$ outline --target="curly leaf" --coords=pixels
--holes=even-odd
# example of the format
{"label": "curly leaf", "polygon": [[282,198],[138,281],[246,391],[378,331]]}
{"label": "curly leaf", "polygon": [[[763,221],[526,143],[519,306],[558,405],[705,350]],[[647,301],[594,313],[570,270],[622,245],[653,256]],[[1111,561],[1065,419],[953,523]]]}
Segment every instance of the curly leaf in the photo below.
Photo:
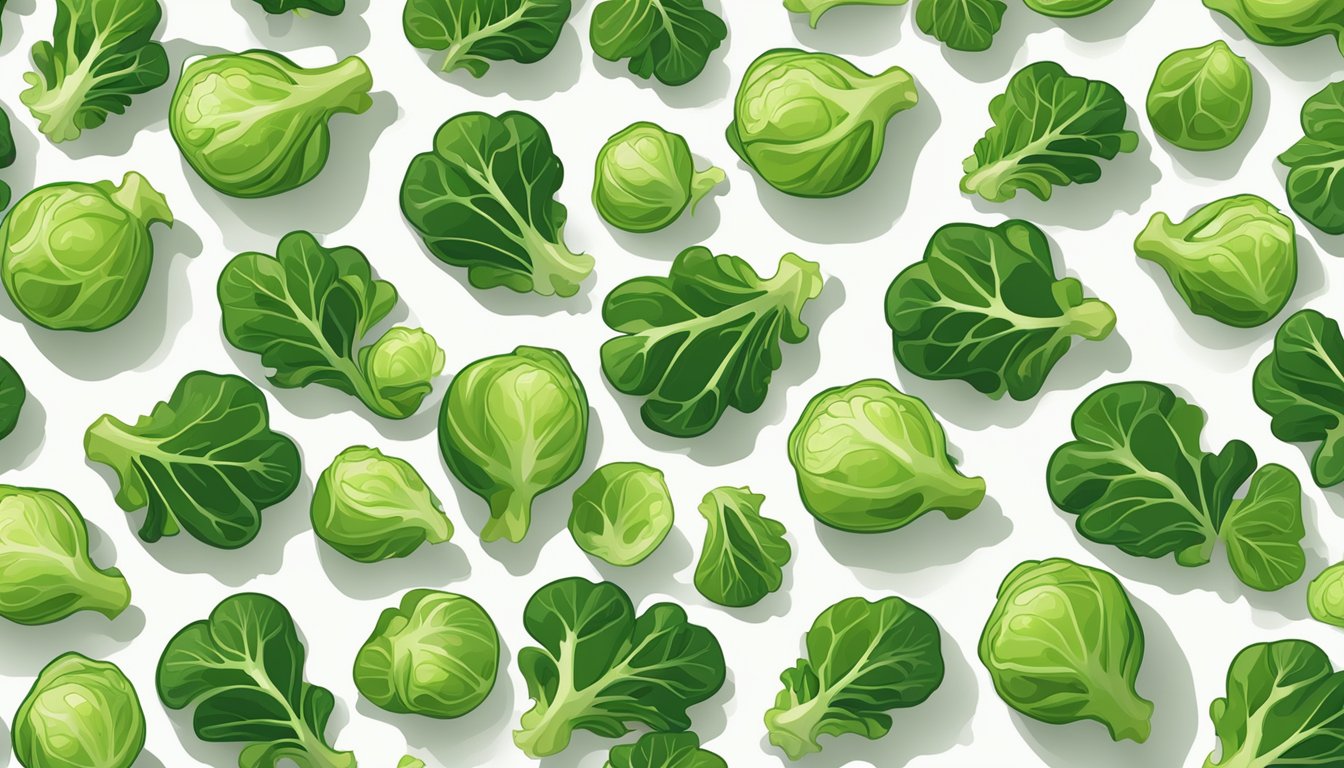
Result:
{"label": "curly leaf", "polygon": [[591,43],[596,54],[610,61],[630,58],[629,69],[633,74],[646,79],[653,76],[666,85],[675,86],[690,82],[702,72],[711,54],[727,37],[727,27],[719,17],[704,7],[703,0],[606,0],[595,6],[590,33]]}
{"label": "curly leaf", "polygon": [[1271,427],[1275,437],[1288,442],[1321,442],[1312,460],[1312,476],[1319,486],[1326,487],[1344,482],[1344,339],[1338,322],[1314,310],[1306,309],[1293,314],[1278,330],[1271,353],[1258,365],[1254,376],[1253,391],[1256,404],[1272,417]]}
{"label": "curly leaf", "polygon": [[1285,184],[1290,205],[1303,219],[1325,232],[1334,235],[1344,234],[1344,162],[1344,81],[1330,84],[1307,100],[1302,109],[1301,122],[1305,137],[1277,157],[1280,162],[1290,168]]}

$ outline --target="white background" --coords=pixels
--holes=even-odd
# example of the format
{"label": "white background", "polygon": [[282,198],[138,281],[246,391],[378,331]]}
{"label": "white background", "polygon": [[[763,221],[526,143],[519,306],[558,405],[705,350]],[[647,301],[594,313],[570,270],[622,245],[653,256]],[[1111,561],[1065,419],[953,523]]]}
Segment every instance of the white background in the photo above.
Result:
{"label": "white background", "polygon": [[[87,613],[40,629],[0,624],[0,715],[7,722],[41,666],[67,648],[118,662],[139,688],[150,730],[143,766],[233,765],[237,747],[200,743],[183,713],[167,714],[153,692],[154,665],[168,637],[229,594],[250,588],[285,602],[307,639],[307,679],[332,690],[339,702],[328,736],[370,768],[392,765],[407,749],[436,766],[524,766],[509,736],[529,702],[512,658],[529,641],[519,617],[534,589],[563,575],[613,578],[641,605],[670,596],[719,636],[727,656],[730,680],[716,697],[692,710],[695,730],[736,768],[776,765],[783,758],[765,742],[762,718],[815,615],[841,597],[899,594],[931,612],[944,630],[946,681],[924,706],[894,713],[894,731],[882,740],[832,739],[805,766],[1198,766],[1215,743],[1206,713],[1235,651],[1253,641],[1300,636],[1319,643],[1344,665],[1341,634],[1306,617],[1303,581],[1276,594],[1251,593],[1233,578],[1221,554],[1202,569],[1139,559],[1078,539],[1070,518],[1051,507],[1043,480],[1047,456],[1068,437],[1068,416],[1086,393],[1106,382],[1143,377],[1172,384],[1209,411],[1206,448],[1236,437],[1296,471],[1306,485],[1308,576],[1344,554],[1344,496],[1312,487],[1302,451],[1274,439],[1251,397],[1250,374],[1278,325],[1239,331],[1190,314],[1156,266],[1138,263],[1129,244],[1152,212],[1176,216],[1220,196],[1254,191],[1287,210],[1276,154],[1297,139],[1299,105],[1344,68],[1332,40],[1284,49],[1262,49],[1194,0],[1121,0],[1091,17],[1056,24],[1013,1],[991,52],[952,54],[914,30],[910,7],[835,9],[814,32],[771,0],[710,0],[727,20],[731,36],[695,82],[674,90],[630,78],[623,65],[594,59],[585,41],[594,0],[581,2],[553,54],[537,65],[497,64],[479,81],[460,71],[442,78],[401,35],[401,2],[356,0],[342,17],[268,18],[251,0],[168,0],[161,33],[175,69],[169,86],[136,98],[130,111],[67,146],[49,145],[17,99],[30,44],[51,34],[52,2],[10,0],[0,52],[0,97],[14,114],[20,161],[0,175],[21,193],[37,183],[114,178],[134,168],[165,193],[178,222],[155,231],[155,267],[142,305],[120,326],[94,335],[38,330],[0,297],[0,349],[27,381],[31,397],[17,432],[0,446],[2,482],[58,488],[74,500],[93,526],[95,560],[122,568],[133,589],[133,607],[113,622]],[[225,261],[245,249],[271,253],[279,236],[298,227],[362,249],[402,294],[401,312],[433,333],[447,350],[449,371],[523,343],[561,348],[586,384],[596,414],[582,471],[536,503],[533,528],[523,543],[479,544],[485,505],[449,477],[438,456],[433,427],[446,374],[421,412],[403,423],[378,420],[347,396],[322,388],[268,391],[274,427],[299,441],[306,479],[288,501],[266,512],[259,539],[238,552],[212,549],[184,536],[147,546],[134,535],[140,519],[115,507],[108,475],[85,462],[82,432],[102,412],[131,420],[168,395],[183,374],[201,368],[264,380],[257,358],[227,348],[213,286]],[[654,435],[638,424],[637,401],[612,392],[599,373],[600,301],[617,283],[636,275],[664,273],[678,249],[697,242],[746,258],[768,275],[786,250],[821,263],[827,286],[803,315],[814,331],[805,343],[787,348],[764,407],[752,415],[731,412],[708,436],[687,442]],[[992,402],[960,382],[924,382],[896,368],[881,301],[892,276],[919,257],[932,230],[949,221],[997,222],[1006,216],[1026,217],[1047,229],[1065,271],[1115,307],[1120,323],[1108,341],[1077,346],[1056,368],[1043,395],[1030,402]],[[398,187],[411,155],[428,149],[436,126],[460,111],[515,109],[534,113],[549,129],[569,175],[559,197],[571,210],[566,242],[596,257],[596,275],[569,301],[466,289],[463,272],[430,259],[398,212]],[[1149,640],[1137,690],[1157,704],[1149,743],[1113,745],[1097,723],[1051,726],[1016,716],[997,698],[974,650],[1003,574],[1022,559],[1061,556],[1114,570],[1130,590]],[[305,189],[260,201],[234,201],[207,188],[181,161],[166,127],[167,103],[183,59],[193,54],[256,46],[282,51],[311,66],[358,53],[375,74],[374,108],[362,116],[337,116],[329,167]],[[990,499],[959,522],[933,514],[898,532],[864,536],[823,529],[800,506],[785,451],[786,435],[808,399],[820,389],[870,376],[889,378],[926,400],[944,422],[965,471],[985,477]],[[786,45],[841,53],[869,72],[900,64],[918,80],[921,103],[891,121],[882,163],[859,191],[826,202],[786,198],[760,183],[722,139],[738,78],[757,54]],[[1130,125],[1144,135],[1137,152],[1106,164],[1099,184],[1056,190],[1055,199],[991,205],[959,195],[960,162],[989,124],[985,106],[1018,67],[1044,58],[1119,87],[1131,106]],[[381,611],[409,587],[444,587],[480,600],[497,623],[507,650],[498,685],[481,709],[455,722],[389,715],[360,699],[350,677],[351,660]],[[306,513],[313,480],[340,449],[361,442],[413,461],[441,497],[458,531],[452,542],[378,565],[356,565],[315,542]],[[634,120],[652,120],[687,136],[694,153],[726,169],[730,183],[695,215],[658,234],[631,236],[604,228],[588,204],[592,160],[605,138]],[[1240,142],[1206,156],[1177,151],[1154,137],[1141,109],[1153,70],[1163,55],[1223,37],[1256,71],[1254,112]],[[689,584],[705,525],[694,509],[704,491],[723,484],[748,485],[767,496],[764,512],[787,523],[795,551],[782,589],[752,609],[729,611],[708,605]],[[600,462],[642,460],[664,469],[678,509],[677,529],[648,561],[627,571],[593,564],[563,531],[572,489]],[[1339,318],[1344,242],[1301,226],[1299,288],[1281,317],[1307,304]],[[601,766],[609,742],[582,735],[546,766]]]}

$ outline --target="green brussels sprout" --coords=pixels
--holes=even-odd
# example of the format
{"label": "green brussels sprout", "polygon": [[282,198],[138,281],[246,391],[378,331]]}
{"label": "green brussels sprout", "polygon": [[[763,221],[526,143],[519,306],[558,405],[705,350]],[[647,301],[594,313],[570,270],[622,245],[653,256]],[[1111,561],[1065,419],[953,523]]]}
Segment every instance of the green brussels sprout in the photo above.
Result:
{"label": "green brussels sprout", "polygon": [[1146,104],[1147,113],[1155,131],[1166,140],[1183,149],[1201,151],[1220,149],[1233,143],[1241,133],[1250,114],[1253,95],[1253,82],[1249,65],[1220,39],[1204,47],[1179,50],[1166,57],[1158,66],[1148,93]]}
{"label": "green brussels sprout", "polygon": [[1340,50],[1344,54],[1344,4],[1336,0],[1204,0],[1205,6],[1228,17],[1243,30],[1250,39],[1262,44],[1274,46],[1291,46],[1307,42],[1321,36],[1335,36]]}
{"label": "green brussels sprout", "polygon": [[142,751],[146,740],[146,725],[139,698],[132,684],[114,663],[90,659],[78,653],[70,652],[57,657],[43,669],[15,715],[12,736],[15,757],[24,768],[130,768]]}
{"label": "green brussels sprout", "polygon": [[89,557],[87,524],[75,506],[62,494],[51,490],[0,485],[0,616],[19,624],[32,625],[52,623],[81,610],[93,610],[111,619],[120,614],[130,603],[130,590],[120,571],[114,568],[101,569],[94,565]]}
{"label": "green brussels sprout", "polygon": [[589,407],[585,390],[562,353],[550,349],[520,346],[511,353],[485,358],[468,365],[454,378],[442,403],[438,432],[441,452],[449,469],[462,483],[489,503],[490,517],[479,533],[484,542],[505,538],[516,543],[524,537],[530,524],[533,498],[565,481],[577,471],[583,458],[588,433]]}
{"label": "green brussels sprout", "polygon": [[671,496],[661,470],[636,462],[616,462],[599,467],[574,493],[568,528],[575,542],[582,550],[615,566],[633,566],[648,557],[663,541],[673,526],[674,514]]}
{"label": "green brussels sprout", "polygon": [[1308,584],[1307,603],[1311,616],[1321,622],[1339,627],[1344,627],[1344,563],[1337,563],[1324,570]]}
{"label": "green brussels sprout", "polygon": [[371,635],[357,654],[353,674],[359,692],[384,711],[446,719],[460,717],[474,710],[485,700],[495,684],[500,653],[499,638],[493,621],[479,604],[461,595],[428,589],[408,591],[397,608],[384,609]]}
{"label": "green brussels sprout", "polygon": [[1027,7],[1043,15],[1062,18],[1071,18],[1091,14],[1109,5],[1112,0],[1024,0]]}
{"label": "green brussels sprout", "polygon": [[30,320],[48,329],[94,331],[114,325],[127,317],[142,297],[151,267],[153,247],[148,228],[157,221],[171,226],[174,220],[163,196],[139,173],[128,172],[119,187],[107,180],[91,184],[68,182],[45,185],[28,193],[9,211],[0,227],[0,277],[12,301]]}
{"label": "green brussels sprout", "polygon": [[27,397],[27,392],[22,378],[8,361],[0,356],[0,440],[11,434],[16,427],[22,413],[24,403]]}
{"label": "green brussels sprout", "polygon": [[979,656],[989,672],[1000,698],[1020,713],[1049,724],[1066,724],[1089,718],[1106,726],[1114,740],[1129,739],[1143,743],[1150,733],[1153,704],[1138,695],[1134,687],[1145,648],[1141,624],[1122,586],[1112,574],[1058,557],[1040,561],[1025,561],[1012,570],[1000,586],[996,603],[980,639]]}
{"label": "green brussels sprout", "polygon": [[860,533],[890,531],[908,524],[927,512],[938,508],[951,519],[958,519],[977,507],[985,496],[985,483],[980,477],[966,477],[956,470],[954,460],[948,455],[944,430],[921,399],[902,393],[883,380],[871,379],[823,391],[810,401],[789,437],[788,449],[804,506],[821,522],[838,529]]}
{"label": "green brussels sprout", "polygon": [[595,208],[608,224],[630,232],[651,232],[667,227],[688,208],[692,213],[700,200],[726,178],[723,170],[713,167],[696,172],[687,142],[681,135],[669,132],[652,123],[638,121],[612,136],[601,149],[597,158],[592,196]]}
{"label": "green brussels sprout", "polygon": [[413,414],[432,389],[432,380],[441,373],[445,364],[445,354],[431,334],[419,328],[394,327],[386,332],[373,344],[360,350],[360,366],[377,401],[386,405],[390,411],[401,414]]}
{"label": "green brussels sprout", "polygon": [[1235,327],[1254,327],[1266,322],[1282,311],[1293,291],[1297,280],[1297,254],[1293,222],[1270,203],[1258,196],[1246,194],[1226,198],[1207,204],[1179,224],[1172,222],[1164,212],[1155,214],[1133,245],[1139,257],[1160,264],[1168,274],[1179,294],[1192,311]]}
{"label": "green brussels sprout", "polygon": [[334,549],[353,560],[368,563],[408,556],[424,543],[433,544],[449,541],[454,529],[443,511],[438,500],[415,469],[404,460],[386,455],[374,448],[353,446],[342,451],[322,473],[315,487],[310,511],[315,534]]}
{"label": "green brussels sprout", "polygon": [[329,118],[338,113],[362,114],[371,107],[372,74],[360,58],[352,56],[328,67],[303,68],[281,55],[260,49],[241,53],[207,56],[186,65],[172,98],[169,115],[170,133],[188,163],[210,186],[225,194],[242,198],[264,197],[292,190],[312,180],[324,167],[330,148]]}
{"label": "green brussels sprout", "polygon": [[733,121],[726,131],[731,148],[769,184],[784,193],[804,197],[821,198],[839,196],[861,185],[870,177],[882,153],[887,122],[898,112],[916,106],[918,95],[914,81],[905,70],[894,66],[878,75],[869,75],[836,55],[793,49],[776,49],[761,55],[749,66],[736,95]]}

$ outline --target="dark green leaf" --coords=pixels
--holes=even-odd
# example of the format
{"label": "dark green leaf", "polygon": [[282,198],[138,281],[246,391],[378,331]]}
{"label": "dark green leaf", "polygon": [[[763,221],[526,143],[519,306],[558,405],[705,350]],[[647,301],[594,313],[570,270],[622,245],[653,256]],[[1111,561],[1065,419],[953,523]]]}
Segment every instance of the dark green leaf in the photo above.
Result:
{"label": "dark green leaf", "polygon": [[636,743],[614,746],[610,752],[606,768],[728,768],[727,763],[717,754],[701,748],[698,736],[692,732],[680,733],[649,733],[642,735]]}
{"label": "dark green leaf", "polygon": [[629,70],[634,74],[645,79],[653,76],[666,85],[676,86],[690,82],[702,72],[710,55],[727,37],[727,27],[719,17],[705,8],[703,0],[605,0],[595,7],[589,34],[595,54],[611,61],[630,58]]}
{"label": "dark green leaf", "polygon": [[320,14],[331,16],[337,16],[345,10],[345,0],[255,0],[265,11],[271,14],[281,14],[293,11],[313,11]]}
{"label": "dark green leaf", "polygon": [[441,67],[446,73],[462,67],[476,77],[483,76],[493,61],[510,60],[532,64],[545,57],[556,45],[564,25],[571,12],[571,0],[407,0],[403,16],[403,30],[409,42],[418,48],[447,52]]}
{"label": "dark green leaf", "polygon": [[1329,85],[1306,101],[1302,109],[1301,122],[1305,137],[1277,157],[1280,162],[1290,168],[1285,184],[1290,206],[1304,219],[1328,234],[1344,234],[1344,174],[1340,170],[1344,163],[1344,82],[1336,82]]}
{"label": "dark green leaf", "polygon": [[1278,330],[1271,353],[1257,366],[1252,390],[1257,405],[1272,417],[1271,429],[1278,439],[1290,442],[1321,442],[1312,460],[1313,479],[1324,488],[1344,482],[1344,339],[1338,322],[1314,310],[1306,309],[1293,314]]}
{"label": "dark green leaf", "polygon": [[921,31],[943,43],[953,50],[972,52],[987,50],[992,44],[994,36],[1001,27],[1002,17],[1007,7],[1001,0],[918,0],[915,10],[915,21]]}
{"label": "dark green leaf", "polygon": [[9,435],[17,425],[26,397],[26,389],[21,377],[8,361],[0,356],[0,440]]}
{"label": "dark green leaf", "polygon": [[721,487],[708,492],[698,509],[708,522],[705,539],[694,577],[696,589],[709,600],[728,607],[752,606],[782,585],[782,569],[792,556],[791,547],[784,537],[786,530],[782,522],[761,516],[760,508],[765,499],[763,495],[751,493],[748,488]]}

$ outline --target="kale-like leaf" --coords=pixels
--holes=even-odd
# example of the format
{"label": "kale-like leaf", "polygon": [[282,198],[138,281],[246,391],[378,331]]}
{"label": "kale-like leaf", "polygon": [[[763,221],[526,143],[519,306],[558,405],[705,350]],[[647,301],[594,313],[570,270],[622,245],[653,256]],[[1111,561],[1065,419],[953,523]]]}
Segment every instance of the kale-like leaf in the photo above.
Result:
{"label": "kale-like leaf", "polygon": [[728,607],[743,607],[753,605],[781,586],[783,577],[782,568],[791,558],[792,550],[784,535],[787,529],[779,521],[762,516],[760,509],[765,497],[746,488],[721,487],[710,491],[697,508],[708,524],[704,543],[694,576],[694,583],[698,591],[709,600]]}
{"label": "kale-like leaf", "polygon": [[1053,186],[1096,182],[1102,174],[1098,159],[1112,159],[1120,153],[1136,150],[1139,135],[1124,128],[1128,109],[1120,92],[1108,83],[1071,76],[1056,62],[1039,62],[1023,68],[1011,78],[1005,93],[992,98],[988,109],[994,124],[976,144],[973,155],[965,159],[961,190],[968,194],[976,194],[993,203],[1012,199],[1023,188],[1042,200],[1050,199]]}
{"label": "kale-like leaf", "polygon": [[895,356],[914,374],[933,380],[961,379],[994,398],[1006,392],[1019,401],[1036,396],[1054,365],[1070,348],[1074,334],[1093,341],[1107,337],[1117,321],[1111,307],[1098,299],[1084,299],[1082,285],[1074,278],[1057,279],[1048,240],[1038,227],[1023,220],[1009,220],[993,228],[970,224],[950,224],[938,229],[930,240],[922,260],[903,270],[891,284],[886,297],[887,320],[893,332]]}
{"label": "kale-like leaf", "polygon": [[1290,205],[1303,219],[1325,232],[1334,235],[1344,234],[1344,162],[1344,81],[1330,84],[1307,100],[1301,110],[1301,123],[1305,136],[1278,157],[1279,162],[1290,168],[1285,184]]}
{"label": "kale-like leaf", "polygon": [[163,13],[158,0],[56,0],[56,15],[52,42],[40,41],[31,50],[35,70],[22,76],[29,87],[20,94],[20,100],[39,122],[39,130],[55,143],[77,139],[83,130],[98,128],[110,114],[123,114],[133,97],[163,85],[169,76],[169,63],[163,46],[151,39]]}
{"label": "kale-like leaf", "polygon": [[548,55],[557,44],[563,27],[571,12],[571,0],[407,0],[403,15],[403,30],[409,42],[417,48],[446,52],[441,68],[445,73],[461,68],[478,78],[484,75],[493,61],[510,60],[533,64]]}
{"label": "kale-like leaf", "polygon": [[655,77],[665,85],[676,86],[690,82],[702,72],[710,56],[727,37],[727,27],[721,18],[705,8],[703,0],[604,0],[595,7],[590,32],[591,43],[595,54],[610,61],[630,58],[629,71],[642,78]]}
{"label": "kale-like leaf", "polygon": [[346,0],[254,0],[269,14],[281,14],[289,12],[313,11],[322,15],[335,16],[341,14],[345,9]]}
{"label": "kale-like leaf", "polygon": [[22,379],[18,373],[8,361],[0,356],[0,440],[9,435],[17,425],[26,397],[26,388]]}
{"label": "kale-like leaf", "polygon": [[946,45],[950,49],[968,52],[985,51],[991,46],[994,36],[1000,29],[1003,15],[1007,7],[1001,0],[917,0],[914,14],[915,22],[921,31]]}
{"label": "kale-like leaf", "polygon": [[[1165,386],[1148,382],[1124,382],[1104,387],[1086,398],[1073,415],[1072,428],[1077,439],[1058,448],[1050,459],[1047,478],[1050,496],[1059,509],[1078,516],[1077,530],[1089,540],[1113,545],[1130,555],[1153,558],[1173,554],[1181,566],[1198,566],[1209,562],[1216,542],[1223,541],[1234,574],[1249,587],[1267,591],[1281,588],[1300,579],[1305,567],[1300,485],[1294,473],[1275,463],[1256,468],[1255,452],[1243,441],[1232,441],[1218,454],[1205,452],[1199,444],[1206,417],[1199,407],[1183,400]],[[1241,499],[1234,497],[1249,478],[1249,488]]]}
{"label": "kale-like leaf", "polygon": [[1304,309],[1289,317],[1277,332],[1271,352],[1256,368],[1253,383],[1253,393],[1257,405],[1272,417],[1271,428],[1275,436],[1287,442],[1321,442],[1311,462],[1313,478],[1320,487],[1327,487],[1344,482],[1344,336],[1337,321],[1311,309]]}
{"label": "kale-like leaf", "polygon": [[148,508],[139,536],[150,543],[183,530],[208,545],[229,549],[241,547],[258,535],[262,510],[288,497],[297,486],[300,475],[300,456],[293,440],[269,429],[269,412],[260,389],[241,377],[198,371],[183,377],[170,398],[131,425],[105,414],[88,427],[83,445],[90,460],[111,466],[119,477],[118,505],[127,512]]}
{"label": "kale-like leaf", "polygon": [[699,737],[695,733],[685,732],[681,733],[648,733],[643,735],[633,744],[618,745],[611,749],[605,768],[729,768],[722,757],[700,747]]}
{"label": "kale-like leaf", "polygon": [[810,331],[800,317],[805,304],[819,295],[823,283],[818,265],[790,253],[782,257],[775,277],[763,280],[743,258],[727,255],[715,256],[706,248],[697,246],[684,250],[673,263],[668,277],[639,277],[621,284],[610,293],[602,306],[605,324],[624,335],[607,341],[601,348],[602,370],[617,391],[648,398],[641,409],[642,420],[653,430],[672,436],[691,437],[710,431],[729,406],[750,414],[764,403],[772,373],[781,365],[780,342],[800,343]]}

